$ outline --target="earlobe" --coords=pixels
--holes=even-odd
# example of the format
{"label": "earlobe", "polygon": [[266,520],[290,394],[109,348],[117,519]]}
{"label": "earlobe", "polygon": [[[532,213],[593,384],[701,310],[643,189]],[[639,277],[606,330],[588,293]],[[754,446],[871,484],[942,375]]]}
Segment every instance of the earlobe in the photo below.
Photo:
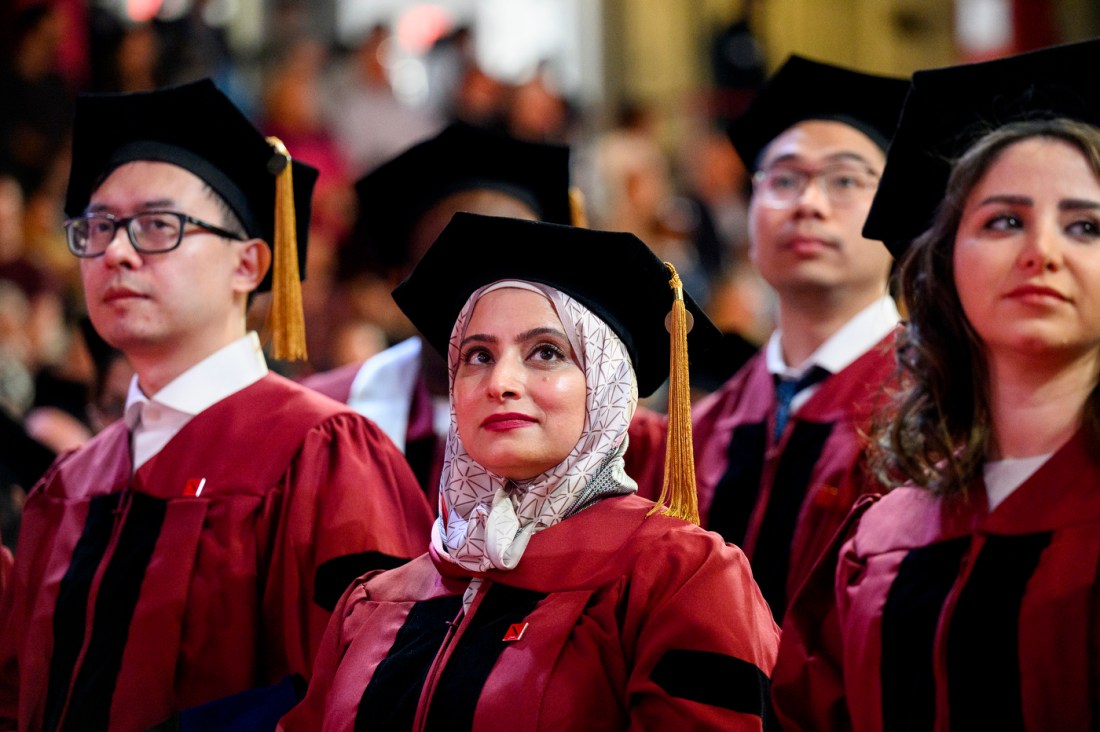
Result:
{"label": "earlobe", "polygon": [[263,280],[271,264],[272,256],[270,247],[261,239],[255,238],[242,243],[235,273],[234,272],[235,289],[240,292],[249,293],[255,290]]}

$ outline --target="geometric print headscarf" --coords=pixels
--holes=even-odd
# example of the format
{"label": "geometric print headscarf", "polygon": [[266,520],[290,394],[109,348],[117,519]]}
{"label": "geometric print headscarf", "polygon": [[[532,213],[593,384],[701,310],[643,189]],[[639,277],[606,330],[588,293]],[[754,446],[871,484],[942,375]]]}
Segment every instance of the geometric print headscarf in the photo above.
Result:
{"label": "geometric print headscarf", "polygon": [[[629,356],[619,337],[599,317],[564,292],[540,283],[509,280],[486,285],[473,293],[458,316],[449,341],[448,361],[452,408],[439,494],[439,513],[431,538],[438,555],[471,571],[508,570],[516,567],[532,535],[557,523],[603,496],[635,492],[638,485],[625,474],[623,456],[627,446],[627,429],[637,405],[637,383]],[[460,346],[477,301],[487,292],[508,286],[540,293],[550,301],[563,326],[586,380],[586,411],[584,427],[577,444],[561,463],[532,479],[517,482],[492,473],[470,458],[457,431],[452,387],[460,360]]]}

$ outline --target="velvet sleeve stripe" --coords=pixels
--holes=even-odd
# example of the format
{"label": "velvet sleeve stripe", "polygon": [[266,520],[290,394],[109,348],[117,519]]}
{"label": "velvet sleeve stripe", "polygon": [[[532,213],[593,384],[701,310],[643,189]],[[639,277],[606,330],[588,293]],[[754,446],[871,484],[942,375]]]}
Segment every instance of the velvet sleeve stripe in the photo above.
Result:
{"label": "velvet sleeve stripe", "polygon": [[762,670],[753,664],[729,655],[709,651],[678,649],[671,649],[662,656],[651,674],[651,680],[670,696],[761,717],[767,730],[773,728],[768,677]]}
{"label": "velvet sleeve stripe", "polygon": [[373,551],[368,551],[336,557],[325,562],[317,568],[314,578],[314,602],[327,611],[332,612],[340,598],[353,581],[365,573],[376,570],[391,569],[402,565],[409,560]]}

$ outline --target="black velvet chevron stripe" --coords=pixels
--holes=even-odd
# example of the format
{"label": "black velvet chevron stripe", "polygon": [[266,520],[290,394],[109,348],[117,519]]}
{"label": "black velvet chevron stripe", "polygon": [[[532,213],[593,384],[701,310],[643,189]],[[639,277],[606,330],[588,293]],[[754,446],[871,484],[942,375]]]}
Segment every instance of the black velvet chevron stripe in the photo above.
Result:
{"label": "black velvet chevron stripe", "polygon": [[[55,641],[51,663],[43,730],[108,730],[110,725],[109,714],[129,630],[146,570],[162,527],[166,508],[165,501],[141,494],[111,493],[90,500],[88,518],[61,586],[53,620]],[[97,590],[92,634],[79,669],[74,666],[83,644],[87,621],[86,612],[92,581],[106,554],[112,535],[116,530],[118,538]],[[116,526],[122,501],[127,494],[131,502],[122,527]]]}
{"label": "black velvet chevron stripe", "polygon": [[951,729],[992,729],[1009,732],[1025,730],[1020,685],[1021,664],[1018,652],[1020,609],[1027,586],[1052,538],[1049,532],[1027,535],[989,536],[978,554],[970,576],[956,603],[949,631],[947,651],[948,691],[951,702]]}
{"label": "black velvet chevron stripe", "polygon": [[417,707],[429,669],[461,607],[462,596],[449,596],[416,603],[411,609],[404,624],[397,634],[386,656],[376,669],[360,700],[355,723],[356,732],[371,730],[389,730],[405,732],[412,729]]}
{"label": "black velvet chevron stripe", "polygon": [[912,550],[906,555],[891,586],[883,609],[882,632],[881,678],[884,732],[924,732],[932,729],[935,712],[935,693],[933,681],[933,647],[936,630],[945,600],[957,577],[962,559],[971,544],[968,536]]}
{"label": "black velvet chevron stripe", "polygon": [[391,569],[400,566],[409,560],[395,557],[380,552],[368,551],[333,558],[323,563],[317,568],[314,578],[314,601],[317,605],[330,612],[334,610],[339,600],[348,587],[360,576],[372,570]]}
{"label": "black velvet chevron stripe", "polygon": [[89,503],[89,512],[81,535],[77,542],[68,568],[61,581],[53,617],[54,646],[51,658],[43,722],[43,732],[54,732],[57,728],[69,689],[77,657],[83,644],[88,597],[93,578],[109,543],[114,520],[114,510],[118,505],[121,494],[114,493],[94,497]]}
{"label": "black velvet chevron stripe", "polygon": [[547,595],[545,594],[494,583],[488,589],[476,613],[457,644],[435,690],[425,727],[428,732],[438,732],[471,729],[477,704],[489,674],[507,645],[503,638],[512,624],[521,623]]}
{"label": "black velvet chevron stripe", "polygon": [[167,504],[165,500],[139,493],[131,493],[131,502],[115,548],[102,577],[95,604],[95,618],[88,648],[72,689],[71,698],[62,728],[73,732],[110,729],[110,711],[130,627],[139,599],[142,583],[163,525]]}
{"label": "black velvet chevron stripe", "polygon": [[671,649],[662,656],[650,676],[651,680],[671,696],[761,717],[764,721],[764,729],[778,729],[771,712],[769,679],[764,672],[753,664],[735,657],[710,651]]}
{"label": "black velvet chevron stripe", "polygon": [[787,583],[789,571],[791,543],[814,468],[821,457],[824,446],[833,430],[834,424],[797,421],[794,426],[778,462],[768,502],[752,556],[753,574],[778,623],[782,621],[787,603]]}
{"label": "black velvet chevron stripe", "polygon": [[739,545],[743,544],[749,520],[760,490],[760,483],[767,441],[767,428],[765,422],[739,425],[733,431],[727,451],[727,469],[716,486],[708,515],[707,528],[720,534],[728,541]]}

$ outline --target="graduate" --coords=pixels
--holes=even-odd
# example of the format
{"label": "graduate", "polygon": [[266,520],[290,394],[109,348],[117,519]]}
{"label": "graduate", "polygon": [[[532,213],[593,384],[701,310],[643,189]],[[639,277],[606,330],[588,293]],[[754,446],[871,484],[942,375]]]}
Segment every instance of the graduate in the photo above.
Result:
{"label": "graduate", "polygon": [[[897,345],[905,386],[879,434],[879,466],[887,485],[898,485],[881,499],[860,502],[840,554],[824,561],[792,602],[776,677],[775,700],[786,730],[1086,730],[1100,726],[1100,368],[1100,91],[1096,76],[1100,40],[983,63],[916,72],[864,233],[887,242],[903,261],[900,285],[912,320]],[[835,596],[835,611],[823,614],[822,593]]]}
{"label": "graduate", "polygon": [[[892,346],[899,317],[886,288],[892,260],[884,245],[860,235],[907,86],[902,80],[868,75],[792,56],[729,130],[730,138],[753,178],[750,214],[751,257],[757,269],[778,295],[778,327],[767,343],[736,375],[693,409],[701,524],[741,547],[751,561],[755,578],[777,619],[781,619],[789,599],[867,484],[860,463],[871,406],[894,367]],[[655,490],[651,472],[641,478],[646,496]]]}
{"label": "graduate", "polygon": [[[274,324],[276,357],[301,355],[302,329],[293,312],[306,243],[314,170],[290,158],[279,142],[265,140],[223,94],[208,80],[166,90],[130,95],[84,97],[78,102],[65,223],[70,251],[79,258],[87,309],[98,333],[127,356],[135,370],[123,418],[77,451],[60,456],[27,498],[12,576],[0,615],[0,722],[27,730],[146,730],[186,710],[296,675],[307,678],[329,614],[350,580],[369,568],[394,566],[423,550],[431,513],[400,453],[380,430],[349,409],[269,372],[257,336],[245,329],[245,307],[253,291],[272,287],[279,316]],[[293,685],[283,684],[287,696],[259,703],[269,715],[293,703]]]}
{"label": "graduate", "polygon": [[[718,332],[681,287],[677,275],[633,235],[458,213],[394,297],[432,346],[447,356],[452,405],[438,517],[427,553],[397,570],[365,575],[346,592],[330,623],[307,696],[280,724],[287,731],[448,728],[477,730],[660,729],[761,730],[768,721],[768,677],[779,634],[741,551],[695,525],[686,346],[704,347]],[[639,394],[648,394],[667,379],[673,367],[666,508],[635,495],[636,484],[623,469],[625,437]]]}
{"label": "graduate", "polygon": [[[457,121],[434,137],[416,144],[357,181],[358,215],[350,249],[362,265],[395,286],[406,277],[457,211],[562,224],[578,223],[583,217],[583,203],[572,198],[570,183],[570,149],[561,145],[529,142]],[[406,339],[368,360],[307,377],[302,383],[349,406],[377,423],[404,453],[431,502],[437,498],[449,417],[446,361],[417,335]],[[652,412],[641,412],[636,424],[638,446],[627,458],[644,459],[647,446],[663,452],[663,424]]]}
{"label": "graduate", "polygon": [[[402,282],[455,212],[460,211],[569,224],[572,216],[569,194],[569,149],[563,146],[527,142],[458,121],[379,166],[357,182],[358,215],[349,248],[358,263],[389,283],[387,290]],[[438,488],[449,413],[445,362],[417,336],[412,336],[365,361],[306,377],[303,384],[346,404],[378,424],[404,453],[425,492],[433,502]]]}

